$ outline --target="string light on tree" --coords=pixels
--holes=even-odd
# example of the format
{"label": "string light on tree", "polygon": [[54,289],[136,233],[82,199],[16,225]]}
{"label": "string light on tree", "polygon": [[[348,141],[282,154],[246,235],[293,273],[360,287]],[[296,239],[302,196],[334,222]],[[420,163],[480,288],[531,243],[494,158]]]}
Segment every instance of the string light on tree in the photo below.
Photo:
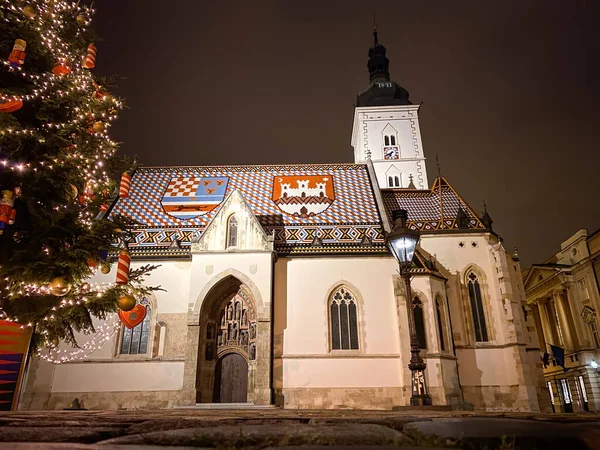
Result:
{"label": "string light on tree", "polygon": [[[34,345],[53,347],[57,340],[74,344],[76,332],[93,332],[94,317],[101,320],[118,310],[119,298],[140,298],[156,289],[145,285],[144,276],[156,267],[150,265],[119,272],[119,283],[95,283],[90,280],[98,270],[108,271],[116,256],[107,256],[118,236],[117,231],[130,225],[122,218],[109,216],[110,207],[119,192],[120,174],[127,170],[135,170],[130,161],[122,166],[115,156],[118,146],[109,136],[110,127],[124,103],[109,92],[110,83],[93,75],[97,61],[97,38],[89,28],[95,9],[74,0],[0,0],[0,20],[7,37],[1,45],[0,72],[3,81],[0,91],[0,218],[0,318],[34,329]],[[66,361],[87,353],[76,353],[52,357],[53,361]],[[104,338],[97,335],[85,349],[91,349]]]}

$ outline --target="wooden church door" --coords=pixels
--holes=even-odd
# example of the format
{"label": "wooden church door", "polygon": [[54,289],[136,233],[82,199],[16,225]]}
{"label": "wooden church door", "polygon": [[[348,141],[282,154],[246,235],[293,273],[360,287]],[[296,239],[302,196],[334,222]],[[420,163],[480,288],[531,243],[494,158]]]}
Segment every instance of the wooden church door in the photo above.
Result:
{"label": "wooden church door", "polygon": [[248,364],[245,358],[237,353],[229,353],[218,360],[216,368],[215,375],[214,401],[222,403],[247,403],[248,378]]}

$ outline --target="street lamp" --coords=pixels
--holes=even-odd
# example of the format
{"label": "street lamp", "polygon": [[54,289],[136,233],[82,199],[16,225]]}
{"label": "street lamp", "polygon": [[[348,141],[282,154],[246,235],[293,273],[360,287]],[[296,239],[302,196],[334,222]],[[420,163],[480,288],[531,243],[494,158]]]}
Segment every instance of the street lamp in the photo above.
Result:
{"label": "street lamp", "polygon": [[410,344],[411,350],[411,358],[408,366],[411,372],[412,390],[410,401],[410,406],[432,405],[431,398],[428,393],[425,375],[426,365],[420,355],[420,348],[416,333],[414,315],[414,311],[412,305],[412,293],[410,283],[410,269],[416,247],[420,237],[418,232],[412,231],[406,227],[406,222],[408,215],[406,210],[393,210],[392,215],[394,223],[392,231],[386,235],[386,244],[398,262],[399,266],[399,272],[405,283],[407,312],[409,323]]}

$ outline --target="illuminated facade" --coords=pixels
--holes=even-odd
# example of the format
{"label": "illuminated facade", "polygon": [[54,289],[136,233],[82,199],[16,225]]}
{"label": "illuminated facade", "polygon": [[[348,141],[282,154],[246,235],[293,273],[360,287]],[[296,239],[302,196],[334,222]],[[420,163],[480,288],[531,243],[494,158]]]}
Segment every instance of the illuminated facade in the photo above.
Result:
{"label": "illuminated facade", "polygon": [[[122,327],[106,344],[82,361],[57,365],[34,360],[21,406],[28,408],[62,408],[78,397],[87,408],[167,407],[217,402],[274,405],[286,408],[356,408],[387,409],[408,404],[411,395],[407,303],[412,305],[432,403],[488,410],[541,411],[551,407],[543,381],[535,323],[523,313],[525,299],[518,260],[506,252],[487,212],[480,217],[442,175],[429,184],[418,120],[418,106],[411,104],[406,90],[390,79],[385,49],[375,37],[368,64],[371,83],[358,95],[352,139],[355,163],[194,167],[141,167],[132,176],[129,198],[117,200],[108,214],[123,214],[136,220],[129,245],[133,268],[156,261],[161,265],[146,280],[165,289],[144,300],[148,318],[130,331]],[[397,264],[385,246],[385,234],[390,231],[392,210],[407,209],[409,226],[422,234],[413,269],[413,296],[407,300]],[[115,276],[98,274],[98,281]]]}
{"label": "illuminated facade", "polygon": [[[558,412],[600,411],[600,333],[598,313],[600,306],[600,293],[598,281],[600,273],[600,230],[590,235],[586,230],[580,230],[562,243],[560,251],[544,263],[534,265],[524,273],[528,314],[534,317],[541,350],[541,355],[544,360],[544,377],[551,396],[554,410]],[[564,363],[561,359],[561,348],[564,353]],[[559,349],[553,351],[552,346]]]}

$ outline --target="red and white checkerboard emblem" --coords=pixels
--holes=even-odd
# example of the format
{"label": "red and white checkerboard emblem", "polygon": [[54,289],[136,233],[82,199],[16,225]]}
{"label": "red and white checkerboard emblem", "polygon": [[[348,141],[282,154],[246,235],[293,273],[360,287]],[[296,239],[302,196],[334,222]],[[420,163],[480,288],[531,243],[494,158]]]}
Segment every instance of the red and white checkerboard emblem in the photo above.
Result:
{"label": "red and white checkerboard emblem", "polygon": [[181,219],[186,219],[195,217],[206,214],[214,209],[223,201],[227,187],[229,178],[221,176],[209,177],[185,176],[181,176],[172,178],[162,198],[161,203],[164,211],[168,214]]}

